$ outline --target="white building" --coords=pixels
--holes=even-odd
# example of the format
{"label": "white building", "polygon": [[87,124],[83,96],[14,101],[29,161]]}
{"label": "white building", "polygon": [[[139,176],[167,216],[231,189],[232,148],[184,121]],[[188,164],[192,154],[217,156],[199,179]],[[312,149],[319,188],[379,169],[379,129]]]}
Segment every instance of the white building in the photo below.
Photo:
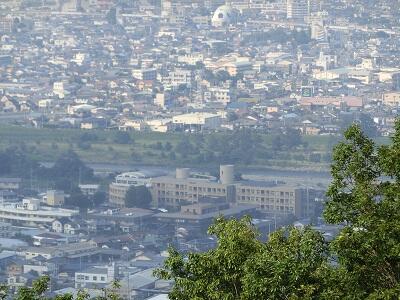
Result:
{"label": "white building", "polygon": [[336,68],[337,64],[337,55],[325,54],[322,52],[321,51],[319,57],[316,61],[316,66],[321,67],[322,67],[324,71]]}
{"label": "white building", "polygon": [[51,225],[53,221],[57,218],[66,217],[70,217],[78,214],[78,211],[74,210],[65,209],[40,206],[40,199],[27,198],[29,199],[23,199],[23,201],[18,203],[4,203],[0,204],[0,220],[12,223],[13,224],[30,225],[34,226],[43,225]]}
{"label": "white building", "polygon": [[98,267],[94,267],[75,273],[75,288],[96,287],[101,287],[106,285],[110,283],[115,279],[116,269],[115,264],[112,264],[108,266]]}
{"label": "white building", "polygon": [[183,129],[198,130],[209,129],[214,130],[220,128],[221,122],[221,117],[216,114],[200,112],[195,113],[191,113],[179,115],[173,117],[173,124],[182,127]]}
{"label": "white building", "polygon": [[298,22],[304,22],[309,13],[309,8],[308,1],[306,0],[287,0],[287,19],[289,19]]}
{"label": "white building", "polygon": [[136,69],[132,70],[132,77],[133,77],[140,80],[156,80],[157,76],[157,70],[154,68],[148,68],[144,69]]}
{"label": "white building", "polygon": [[62,82],[54,82],[53,85],[53,93],[58,96],[58,97],[62,99],[63,98],[65,97],[64,83]]}
{"label": "white building", "polygon": [[100,186],[97,184],[80,184],[79,187],[83,194],[92,196],[93,195],[97,192],[99,191]]}
{"label": "white building", "polygon": [[219,102],[225,104],[229,103],[235,100],[234,94],[232,89],[228,88],[214,87],[210,88],[209,89],[209,99],[207,99],[208,101]]}
{"label": "white building", "polygon": [[313,39],[320,42],[325,41],[326,41],[328,36],[327,31],[327,30],[324,25],[323,21],[319,20],[317,22],[317,20],[311,22],[311,39]]}
{"label": "white building", "polygon": [[127,192],[131,186],[151,186],[151,177],[143,173],[139,172],[126,172],[116,176],[115,181],[109,185],[109,201],[119,206],[124,206],[125,200],[125,196]]}
{"label": "white building", "polygon": [[181,63],[185,63],[189,65],[196,65],[196,63],[201,62],[203,62],[204,58],[204,55],[201,53],[192,53],[188,54],[180,55],[178,57],[178,62]]}
{"label": "white building", "polygon": [[162,133],[168,132],[172,130],[172,119],[168,118],[164,119],[157,119],[145,121],[150,130],[156,132],[164,132]]}
{"label": "white building", "polygon": [[52,190],[48,190],[43,198],[43,200],[47,205],[52,206],[60,206],[64,204],[65,199],[65,195],[63,191]]}
{"label": "white building", "polygon": [[186,87],[190,87],[193,85],[194,79],[194,75],[192,71],[190,70],[181,69],[177,69],[174,71],[170,72],[168,76],[163,78],[163,83],[165,86],[178,87],[181,85],[188,86]]}
{"label": "white building", "polygon": [[238,14],[236,10],[229,5],[223,5],[219,7],[218,7],[216,11],[214,13],[211,22],[213,27],[221,27],[228,26],[232,24],[236,23]]}

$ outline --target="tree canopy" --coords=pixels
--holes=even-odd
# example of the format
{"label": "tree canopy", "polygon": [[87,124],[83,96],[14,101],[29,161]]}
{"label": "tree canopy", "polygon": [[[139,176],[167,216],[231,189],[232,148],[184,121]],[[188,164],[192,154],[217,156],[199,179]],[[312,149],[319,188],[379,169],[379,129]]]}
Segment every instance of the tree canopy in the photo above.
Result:
{"label": "tree canopy", "polygon": [[209,234],[217,236],[218,242],[217,247],[204,253],[191,253],[184,255],[171,248],[164,267],[155,272],[161,278],[174,280],[175,284],[170,294],[170,299],[176,300],[187,299],[361,299],[400,299],[400,121],[396,120],[395,132],[390,145],[378,146],[363,133],[359,125],[354,124],[345,132],[344,139],[334,149],[331,172],[333,179],[327,193],[328,199],[324,213],[326,222],[340,226],[340,233],[329,243],[322,234],[310,227],[300,228],[288,227],[272,233],[266,242],[260,240],[250,218],[244,218],[240,220],[219,218],[209,229]]}
{"label": "tree canopy", "polygon": [[152,200],[151,194],[147,187],[145,186],[131,186],[128,190],[125,196],[125,206],[130,208],[133,207],[143,208],[147,208],[149,207]]}
{"label": "tree canopy", "polygon": [[56,297],[46,297],[47,292],[50,282],[50,276],[44,276],[33,282],[32,287],[24,286],[19,288],[16,294],[12,299],[9,293],[7,286],[0,286],[0,299],[29,300],[87,300],[91,299],[96,300],[120,300],[122,299],[117,292],[121,285],[117,282],[113,282],[110,288],[106,288],[102,289],[101,295],[94,298],[94,299],[89,296],[89,294],[83,291],[79,291],[76,297],[69,293],[55,296]]}

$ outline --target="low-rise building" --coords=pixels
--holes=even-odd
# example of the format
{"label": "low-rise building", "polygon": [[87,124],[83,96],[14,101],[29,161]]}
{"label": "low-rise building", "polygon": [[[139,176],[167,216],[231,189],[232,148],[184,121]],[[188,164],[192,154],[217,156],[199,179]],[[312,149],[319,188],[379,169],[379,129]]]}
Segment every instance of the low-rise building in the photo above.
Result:
{"label": "low-rise building", "polygon": [[20,188],[21,180],[20,178],[0,178],[0,190],[17,190]]}
{"label": "low-rise building", "polygon": [[47,205],[54,206],[60,206],[64,204],[65,199],[65,195],[63,191],[52,190],[48,190],[46,194],[46,201]]}
{"label": "low-rise building", "polygon": [[116,271],[115,263],[110,265],[111,266],[93,267],[89,268],[75,273],[75,288],[87,288],[94,287],[99,288],[104,287],[115,279]]}
{"label": "low-rise building", "polygon": [[185,114],[174,116],[172,121],[174,125],[183,129],[196,130],[200,131],[204,129],[208,129],[213,130],[220,128],[221,124],[221,118],[219,115],[210,113],[203,113],[199,112],[197,113],[193,113]]}
{"label": "low-rise building", "polygon": [[400,103],[400,92],[387,92],[389,93],[384,93],[382,96],[382,102],[386,105],[393,107],[398,107]]}

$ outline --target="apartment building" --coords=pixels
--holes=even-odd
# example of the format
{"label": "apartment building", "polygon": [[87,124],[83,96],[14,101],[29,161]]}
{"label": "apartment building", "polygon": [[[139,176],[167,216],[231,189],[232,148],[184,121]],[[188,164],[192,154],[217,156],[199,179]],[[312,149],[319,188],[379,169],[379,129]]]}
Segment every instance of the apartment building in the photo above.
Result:
{"label": "apartment building", "polygon": [[258,209],[267,213],[285,215],[292,214],[301,217],[301,205],[302,197],[301,190],[294,187],[283,185],[280,186],[273,183],[265,182],[260,182],[250,181],[252,182],[239,183],[236,187],[236,202],[239,204],[250,204],[257,205]]}
{"label": "apartment building", "polygon": [[115,278],[116,269],[115,264],[111,264],[110,266],[94,267],[89,268],[75,273],[75,288],[79,289],[80,288],[86,288],[90,287],[95,288],[103,287],[112,282]]}
{"label": "apartment building", "polygon": [[182,85],[189,87],[193,86],[194,79],[194,75],[193,71],[184,69],[177,69],[171,72],[170,72],[168,76],[163,78],[163,83],[165,86],[178,87]]}
{"label": "apartment building", "polygon": [[50,225],[56,218],[67,217],[71,217],[77,215],[79,211],[73,210],[65,209],[41,206],[39,199],[28,198],[30,199],[23,199],[23,201],[19,203],[2,203],[0,206],[0,220],[3,221],[18,225],[26,225],[33,226],[46,225]]}
{"label": "apartment building", "polygon": [[384,104],[392,107],[396,107],[399,106],[400,102],[400,92],[386,92],[388,93],[384,93],[382,97],[382,100]]}
{"label": "apartment building", "polygon": [[268,215],[276,216],[294,215],[299,218],[311,216],[314,211],[314,204],[317,197],[317,193],[314,189],[276,182],[252,181],[235,181],[234,176],[234,169],[233,165],[224,165],[220,167],[220,181],[204,178],[193,178],[190,174],[189,169],[177,169],[175,177],[167,176],[159,177],[152,181],[151,189],[154,203],[157,207],[178,208],[190,204],[199,203],[201,199],[212,197],[223,199],[230,203],[238,205],[250,205],[256,207],[259,211]]}
{"label": "apartment building", "polygon": [[150,186],[151,176],[159,176],[156,173],[152,174],[148,174],[141,172],[126,172],[116,176],[115,181],[109,185],[109,201],[114,204],[118,206],[124,206],[125,202],[125,196],[127,192],[131,186]]}
{"label": "apartment building", "polygon": [[228,202],[232,202],[235,200],[234,195],[234,179],[233,170],[233,166],[221,166],[221,172],[224,174],[224,172],[228,174],[223,176],[221,181],[219,181],[204,177],[204,178],[199,177],[195,178],[190,176],[190,170],[186,168],[176,169],[176,177],[166,176],[160,177],[152,180],[152,186],[151,188],[154,204],[160,207],[172,207],[176,208],[184,204],[197,203],[201,198],[208,197],[220,197],[227,200]]}

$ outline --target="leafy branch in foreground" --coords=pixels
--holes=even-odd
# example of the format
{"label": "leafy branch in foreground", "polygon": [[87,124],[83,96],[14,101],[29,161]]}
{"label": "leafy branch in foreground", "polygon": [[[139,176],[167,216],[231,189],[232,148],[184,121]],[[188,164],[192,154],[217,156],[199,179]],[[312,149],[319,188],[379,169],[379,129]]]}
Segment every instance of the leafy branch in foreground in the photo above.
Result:
{"label": "leafy branch in foreground", "polygon": [[186,256],[171,248],[164,267],[154,272],[159,278],[174,280],[175,284],[170,294],[170,300],[199,299],[372,299],[400,299],[400,120],[396,120],[395,132],[390,145],[378,146],[362,132],[358,125],[353,125],[345,132],[344,140],[335,147],[331,170],[332,182],[327,192],[328,200],[324,213],[326,222],[343,226],[340,232],[331,243],[326,242],[321,234],[310,228],[299,229],[290,227],[271,234],[268,241],[264,243],[258,240],[258,235],[249,218],[239,220],[219,218],[210,228],[209,233],[218,237],[217,247],[205,253],[191,253]]}
{"label": "leafy branch in foreground", "polygon": [[[23,287],[19,288],[16,294],[12,299],[17,300],[87,300],[91,299],[96,300],[119,300],[123,299],[118,295],[118,289],[120,288],[120,284],[116,281],[112,282],[111,288],[102,289],[103,295],[92,298],[90,296],[87,292],[83,291],[79,291],[75,298],[72,294],[66,293],[68,294],[58,295],[54,297],[47,297],[46,294],[48,290],[50,282],[50,277],[44,276],[40,278],[33,282],[32,287]],[[0,286],[0,300],[6,299],[10,299],[11,296],[9,295],[7,286]]]}

